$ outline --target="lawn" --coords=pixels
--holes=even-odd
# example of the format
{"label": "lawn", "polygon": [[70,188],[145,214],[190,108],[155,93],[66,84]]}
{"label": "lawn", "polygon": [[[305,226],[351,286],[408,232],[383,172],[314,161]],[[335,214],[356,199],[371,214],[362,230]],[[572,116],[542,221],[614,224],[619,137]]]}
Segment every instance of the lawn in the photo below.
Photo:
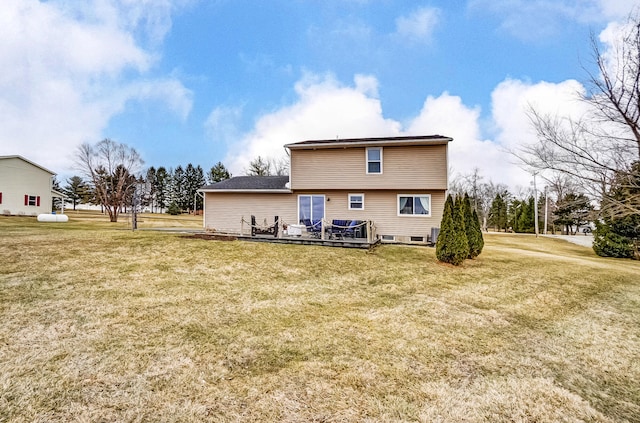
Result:
{"label": "lawn", "polygon": [[40,224],[29,218],[0,217],[0,422],[98,421],[327,422],[609,422],[640,421],[640,262],[598,258],[591,250],[562,240],[490,233],[482,256],[458,268],[437,263],[432,247],[382,246],[371,252],[335,248],[201,240],[174,233],[125,230],[126,225],[70,217],[67,224]]}

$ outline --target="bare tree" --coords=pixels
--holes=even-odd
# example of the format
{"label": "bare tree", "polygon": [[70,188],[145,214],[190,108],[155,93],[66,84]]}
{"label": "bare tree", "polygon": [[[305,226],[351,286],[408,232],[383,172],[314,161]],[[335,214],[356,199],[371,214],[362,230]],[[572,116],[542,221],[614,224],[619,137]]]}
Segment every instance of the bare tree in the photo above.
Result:
{"label": "bare tree", "polygon": [[497,194],[502,194],[506,200],[507,199],[508,188],[505,184],[499,183],[495,183],[491,181],[480,184],[478,188],[478,207],[477,212],[479,215],[481,220],[482,230],[486,231],[488,227],[488,221],[490,214],[492,203]]}
{"label": "bare tree", "polygon": [[462,195],[466,193],[470,194],[470,200],[480,219],[482,230],[487,230],[492,204],[497,194],[501,194],[505,200],[509,199],[507,185],[500,183],[494,183],[491,179],[487,182],[482,182],[484,178],[480,171],[476,166],[470,174],[458,174],[450,180],[449,191],[453,196]]}
{"label": "bare tree", "polygon": [[249,168],[245,172],[247,176],[268,176],[272,175],[271,162],[267,159],[263,159],[260,155],[258,157],[252,160],[249,164]]}
{"label": "bare tree", "polygon": [[128,199],[132,194],[136,180],[135,175],[141,168],[143,162],[136,150],[128,146],[109,139],[105,139],[94,145],[84,143],[78,147],[75,156],[77,166],[92,185],[97,199],[109,215],[111,222],[117,222],[118,216],[121,210],[127,203]]}
{"label": "bare tree", "polygon": [[273,174],[277,176],[285,176],[289,175],[290,167],[288,158],[284,157],[278,158],[270,158],[267,160],[269,164]]}
{"label": "bare tree", "polygon": [[579,98],[586,104],[588,111],[578,119],[566,117],[546,115],[532,107],[529,116],[538,138],[535,144],[527,145],[515,154],[529,167],[538,170],[546,170],[567,176],[582,192],[599,201],[603,215],[623,217],[640,213],[640,194],[622,199],[611,194],[613,185],[625,180],[631,192],[638,192],[638,167],[633,164],[640,161],[640,13],[630,15],[617,43],[605,53],[600,49],[596,37],[592,35],[591,42],[594,59],[598,72],[588,74],[587,92]]}

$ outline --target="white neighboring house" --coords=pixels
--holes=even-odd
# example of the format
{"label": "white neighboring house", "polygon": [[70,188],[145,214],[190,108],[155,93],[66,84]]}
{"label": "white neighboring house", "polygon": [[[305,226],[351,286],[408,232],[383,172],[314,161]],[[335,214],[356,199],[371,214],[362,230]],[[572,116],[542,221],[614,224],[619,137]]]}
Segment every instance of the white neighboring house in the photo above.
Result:
{"label": "white neighboring house", "polygon": [[55,173],[18,155],[11,156],[0,156],[0,213],[6,215],[22,215],[35,216],[39,214],[52,212],[52,197],[64,198],[63,194],[52,189],[53,177]]}

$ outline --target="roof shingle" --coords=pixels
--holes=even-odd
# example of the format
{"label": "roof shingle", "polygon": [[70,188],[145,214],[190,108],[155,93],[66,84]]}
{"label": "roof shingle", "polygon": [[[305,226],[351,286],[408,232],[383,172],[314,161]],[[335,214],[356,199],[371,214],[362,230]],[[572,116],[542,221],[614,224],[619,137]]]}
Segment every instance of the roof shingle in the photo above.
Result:
{"label": "roof shingle", "polygon": [[289,183],[289,175],[284,176],[238,176],[212,184],[204,186],[200,189],[205,190],[288,190],[287,184]]}

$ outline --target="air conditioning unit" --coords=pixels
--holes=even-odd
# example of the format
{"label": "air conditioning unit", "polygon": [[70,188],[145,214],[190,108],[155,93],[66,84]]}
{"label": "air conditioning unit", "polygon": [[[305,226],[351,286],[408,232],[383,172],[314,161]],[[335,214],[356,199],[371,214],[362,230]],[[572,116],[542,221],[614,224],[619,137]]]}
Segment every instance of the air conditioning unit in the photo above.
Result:
{"label": "air conditioning unit", "polygon": [[438,228],[432,227],[431,230],[430,243],[435,245],[437,241],[437,239],[439,235],[440,228]]}

